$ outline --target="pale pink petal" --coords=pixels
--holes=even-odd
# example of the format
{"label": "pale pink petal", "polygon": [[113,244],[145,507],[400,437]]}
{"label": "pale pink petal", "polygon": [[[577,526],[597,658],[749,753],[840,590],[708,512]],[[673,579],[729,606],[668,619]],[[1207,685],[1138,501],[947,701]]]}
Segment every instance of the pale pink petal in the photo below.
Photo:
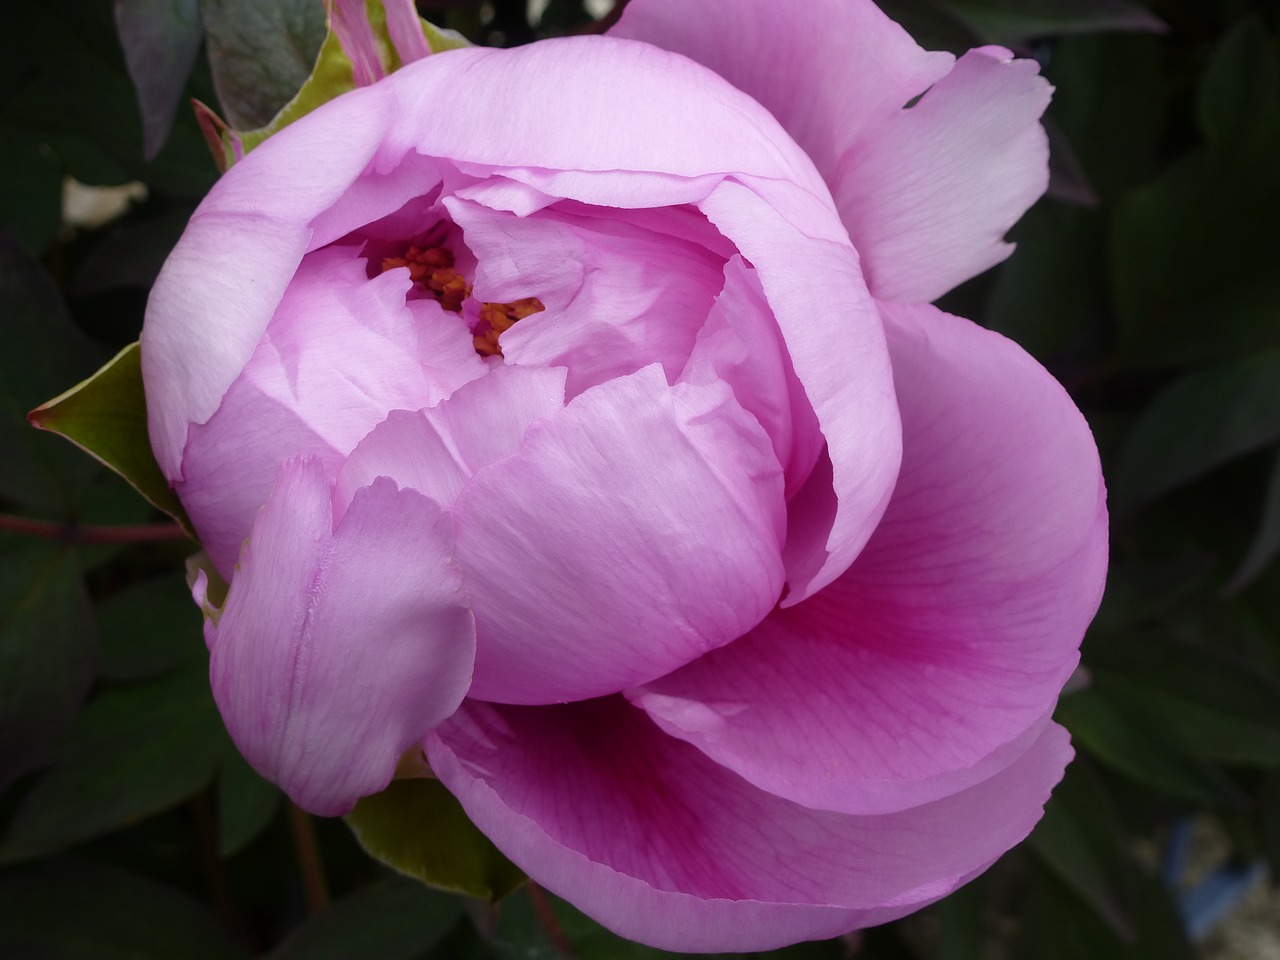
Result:
{"label": "pale pink petal", "polygon": [[[711,174],[732,174],[796,181],[814,193],[826,193],[811,162],[764,108],[713,72],[689,60],[647,44],[597,36],[555,38],[509,50],[468,48],[430,57],[404,67],[378,86],[394,97],[398,123],[386,133],[379,155],[399,157],[412,151],[490,167],[605,174],[624,190],[631,172],[651,172],[666,178],[696,178]],[[460,90],[484,90],[485,95],[466,98],[465,109],[443,108],[457,103]],[[672,135],[686,130],[699,132],[696,137]]]}
{"label": "pale pink petal", "polygon": [[942,797],[984,779],[1014,760],[1043,727],[1078,659],[1078,645],[1101,595],[1106,562],[1107,520],[1097,454],[1088,426],[1057,382],[1016,344],[929,306],[888,305],[884,310],[903,420],[905,454],[893,499],[876,533],[844,576],[804,603],[773,615],[742,639],[630,694],[667,732],[685,739],[762,788],[811,806],[862,814],[893,811]]}
{"label": "pale pink petal", "polygon": [[609,35],[638,39],[681,54],[705,65],[768,108],[817,165],[819,172],[830,181],[842,155],[868,125],[897,110],[944,75],[954,59],[947,53],[928,53],[869,0],[811,0],[783,7],[769,0],[631,0]]}
{"label": "pale pink petal", "polygon": [[403,65],[430,55],[431,51],[424,34],[414,0],[385,0],[384,7],[387,30],[398,57]]}
{"label": "pale pink petal", "polygon": [[1012,250],[1002,237],[1047,185],[1047,145],[1039,120],[1051,92],[1032,61],[1010,61],[1008,51],[990,47],[969,53],[953,66],[950,54],[925,52],[869,0],[814,0],[783,11],[765,0],[633,0],[610,34],[646,41],[702,62],[768,107],[809,155],[828,182],[855,246],[861,254],[872,292],[880,299],[928,301],[1004,258]]}
{"label": "pale pink petal", "polygon": [[1029,833],[1071,753],[1064,730],[1052,725],[1017,760],[991,779],[938,801],[899,813],[863,817],[811,810],[755,788],[683,742],[662,734],[643,714],[613,698],[571,705],[528,708],[468,703],[426,741],[430,765],[486,835],[537,882],[567,899],[620,935],[662,948],[690,951],[762,950],[893,920],[943,896],[976,874]]}
{"label": "pale pink petal", "polygon": [[531,426],[519,452],[478,471],[456,500],[457,555],[477,612],[478,654],[473,697],[505,702],[538,703],[595,697],[655,678],[744,633],[773,607],[781,587],[782,479],[768,438],[723,385],[669,387],[657,365],[584,392],[557,414]]}
{"label": "pale pink petal", "polygon": [[546,309],[522,320],[500,337],[507,362],[535,366],[559,365],[569,369],[568,394],[574,397],[585,389],[657,362],[673,380],[685,365],[697,335],[723,283],[723,257],[705,247],[657,229],[649,229],[609,216],[613,210],[550,207],[522,217],[451,199],[444,201],[478,262],[473,295],[481,301],[506,302],[536,296]]}
{"label": "pale pink petal", "polygon": [[831,486],[805,494],[805,500],[828,504],[830,509],[807,506],[808,515],[829,518],[828,524],[805,522],[789,527],[787,547],[788,604],[798,602],[838,576],[859,553],[887,505],[901,457],[901,440],[892,377],[879,314],[863,283],[854,251],[845,243],[811,237],[745,187],[726,180],[700,206],[712,222],[737,245],[745,259],[751,263],[773,311],[794,370],[817,417],[832,465]]}
{"label": "pale pink petal", "polygon": [[1052,92],[1034,61],[1002,59],[985,52],[971,51],[912,107],[897,112],[866,132],[840,161],[831,188],[862,262],[872,292],[881,300],[929,301],[1008,256],[1014,247],[1002,237],[1048,186],[1048,139],[1039,121]]}
{"label": "pale pink petal", "polygon": [[825,443],[814,412],[793,369],[787,349],[754,269],[736,255],[726,266],[723,287],[703,325],[681,378],[698,384],[721,380],[730,386],[739,404],[759,421],[771,439],[777,459],[783,465],[788,497],[796,491],[810,475]]}
{"label": "pale pink petal", "polygon": [[459,316],[443,312],[434,301],[404,299],[410,283],[404,268],[367,280],[364,261],[351,249],[333,247],[308,255],[294,277],[256,351],[208,424],[192,426],[184,455],[182,479],[175,485],[216,567],[226,576],[285,458],[306,455],[321,457],[331,478],[344,458],[390,409],[415,409],[435,403],[487,369],[474,352],[469,331]]}
{"label": "pale pink petal", "polygon": [[389,784],[399,757],[457,708],[467,691],[474,652],[474,625],[453,559],[449,518],[427,499],[384,479],[358,493],[337,530],[332,529],[329,485],[318,462],[291,460],[282,467],[278,483],[255,525],[218,621],[209,633],[213,693],[234,741],[249,762],[305,809],[325,816],[346,813],[360,797],[377,792]]}
{"label": "pale pink petal", "polygon": [[518,451],[529,425],[564,408],[565,370],[495,366],[488,374],[465,385],[434,407],[418,411],[395,411],[361,440],[339,471],[334,500],[340,516],[358,490],[381,476],[392,477],[401,488],[415,489],[445,508],[451,507],[462,489],[478,469]]}
{"label": "pale pink petal", "polygon": [[[376,84],[349,92],[286,127],[233,166],[204,200],[154,287],[141,340],[152,442],[165,476],[177,481],[188,424],[206,423],[252,354],[304,252],[355,228],[362,205],[384,217],[412,194],[414,183],[440,182],[440,164],[406,161],[412,154],[444,158],[490,173],[497,167],[569,171],[588,178],[593,196],[626,197],[633,208],[660,205],[674,195],[696,200],[729,173],[768,183],[798,181],[819,210],[827,193],[811,162],[761,106],[703,67],[652,46],[604,37],[580,37],[546,41],[513,50],[461,49],[415,61]],[[344,214],[320,220],[363,176],[386,176],[396,190],[346,203]],[[466,109],[454,109],[460,90],[479,90],[486,96],[467,98]],[[684,128],[700,131],[694,140],[670,134]]]}
{"label": "pale pink petal", "polygon": [[387,75],[368,15],[365,0],[328,0],[327,4],[330,28],[338,40],[343,52],[351,62],[354,82],[357,86],[367,86]]}
{"label": "pale pink petal", "polygon": [[141,341],[141,358],[151,443],[160,468],[171,482],[182,479],[182,452],[190,423],[206,423],[217,409],[228,387],[247,363],[307,247],[309,232],[304,225],[261,218],[207,214],[189,225],[162,268],[150,295]]}

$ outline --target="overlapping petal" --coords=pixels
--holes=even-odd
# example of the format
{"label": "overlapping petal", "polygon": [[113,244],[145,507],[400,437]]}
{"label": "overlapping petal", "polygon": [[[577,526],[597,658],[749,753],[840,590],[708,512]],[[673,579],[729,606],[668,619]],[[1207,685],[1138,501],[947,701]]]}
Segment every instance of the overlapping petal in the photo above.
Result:
{"label": "overlapping petal", "polygon": [[176,487],[216,567],[229,577],[241,544],[272,487],[280,464],[290,456],[319,456],[332,478],[348,453],[392,409],[414,409],[433,404],[486,369],[472,348],[470,334],[462,320],[427,300],[405,301],[408,279],[402,269],[367,280],[364,261],[348,248],[330,248],[308,256],[297,272],[258,347],[209,423],[192,426],[183,461],[183,478]]}
{"label": "overlapping petal", "polygon": [[950,54],[926,52],[869,0],[818,0],[783,10],[765,0],[710,0],[693,5],[679,0],[632,0],[610,34],[643,40],[684,54],[713,69],[768,107],[813,160],[828,183],[863,263],[872,292],[881,299],[927,302],[1006,257],[1012,249],[1002,236],[1046,188],[1047,141],[1039,122],[1051,90],[1032,61],[1003,59],[996,50],[972,51],[953,64]]}
{"label": "overlapping petal", "polygon": [[612,210],[575,205],[559,206],[520,216],[450,199],[445,201],[454,221],[463,229],[469,250],[478,258],[474,295],[484,301],[509,302],[535,295],[546,309],[522,320],[501,336],[502,350],[509,363],[568,368],[570,395],[657,361],[673,380],[683,367],[723,281],[724,258],[702,244],[658,230],[610,217]]}
{"label": "overlapping petal", "polygon": [[977,873],[1029,833],[1071,753],[1064,730],[1050,726],[1015,761],[991,779],[937,801],[898,813],[861,817],[812,810],[759,790],[684,742],[668,736],[618,697],[577,704],[535,708],[505,707],[470,702],[428,739],[427,754],[433,769],[480,828],[537,882],[575,903],[619,934],[660,947],[690,951],[760,950],[889,921],[942,897]]}
{"label": "overlapping petal", "polygon": [[953,70],[925,93],[916,105],[880,119],[840,160],[830,182],[839,210],[861,255],[863,269],[872,292],[881,300],[928,302],[1008,256],[1014,247],[1002,237],[1048,186],[1048,142],[1039,121],[1052,93],[1034,61],[1001,56],[1002,52],[974,50],[959,58]]}
{"label": "overlapping petal", "polygon": [[455,501],[457,552],[475,608],[479,641],[473,697],[513,703],[553,703],[608,694],[653,679],[746,632],[774,606],[782,585],[783,500],[781,471],[765,433],[722,384],[669,386],[656,364],[584,392],[559,413],[532,425],[519,452],[478,471]]}
{"label": "overlapping petal", "polygon": [[475,648],[473,619],[452,554],[452,529],[448,518],[432,501],[383,479],[357,493],[339,526],[333,527],[329,485],[322,466],[314,459],[287,461],[247,543],[219,620],[207,623],[213,693],[233,740],[249,762],[305,809],[328,816],[347,812],[359,797],[384,789],[400,756],[459,706],[469,685]]}
{"label": "overlapping petal", "polygon": [[892,811],[930,801],[987,778],[1017,758],[1045,725],[1063,683],[1077,662],[1079,642],[1099,600],[1105,572],[1107,535],[1104,493],[1093,439],[1084,420],[1056,381],[1014,343],[927,305],[883,307],[903,420],[905,458],[889,509],[863,552],[843,577],[800,605],[775,613],[743,639],[629,695],[662,726],[763,788],[811,806],[857,813]]}
{"label": "overlapping petal", "polygon": [[879,316],[859,272],[856,253],[846,244],[810,236],[744,186],[726,180],[700,206],[712,222],[733,241],[755,269],[794,369],[825,438],[831,472],[815,478],[814,489],[793,499],[786,553],[788,585],[787,604],[797,603],[837,577],[861,551],[887,505],[903,451],[890,366]]}
{"label": "overlapping petal", "polygon": [[418,411],[394,411],[361,441],[344,464],[337,479],[334,504],[341,513],[359,490],[382,476],[393,478],[399,486],[416,490],[443,507],[451,507],[466,484],[478,470],[518,451],[531,424],[564,408],[565,371],[561,368],[550,369],[496,366],[484,376],[465,385],[435,407]]}
{"label": "overlapping petal", "polygon": [[767,107],[812,159],[822,175],[830,180],[840,159],[866,126],[895,111],[946,74],[954,59],[949,54],[927,52],[869,0],[811,0],[784,8],[764,0],[630,0],[610,35],[637,39],[677,52],[707,66]]}
{"label": "overlapping petal", "polygon": [[[350,92],[284,128],[230,169],[203,201],[153,289],[141,342],[153,447],[166,476],[177,481],[188,425],[206,423],[254,350],[304,253],[358,225],[358,211],[383,217],[440,182],[439,165],[419,162],[414,155],[448,158],[454,167],[477,165],[487,174],[501,167],[590,174],[590,193],[619,198],[619,206],[644,207],[694,201],[726,174],[800,183],[814,196],[826,193],[810,161],[760,105],[699,64],[646,44],[597,36],[546,41],[510,51],[469,48],[434,55],[409,64],[380,83]],[[362,178],[384,177],[383,190],[355,193],[367,197],[340,217],[321,220]],[[486,91],[457,109],[459,90]],[[669,136],[672,129],[698,129],[694,140]]]}

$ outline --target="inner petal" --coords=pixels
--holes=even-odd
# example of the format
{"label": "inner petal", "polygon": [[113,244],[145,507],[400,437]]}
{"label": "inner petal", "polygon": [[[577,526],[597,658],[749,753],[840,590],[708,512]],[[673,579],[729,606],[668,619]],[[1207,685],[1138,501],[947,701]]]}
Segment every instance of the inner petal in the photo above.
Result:
{"label": "inner petal", "polygon": [[[522,320],[500,334],[501,351],[509,362],[539,366],[566,366],[570,399],[590,387],[658,362],[671,382],[681,373],[710,309],[723,284],[724,252],[702,244],[689,224],[687,211],[670,215],[672,232],[660,232],[666,211],[648,211],[650,220],[617,218],[581,204],[552,205],[522,217],[454,197],[443,201],[477,262],[474,284],[476,300],[519,310]],[[544,311],[518,306],[534,296]]]}

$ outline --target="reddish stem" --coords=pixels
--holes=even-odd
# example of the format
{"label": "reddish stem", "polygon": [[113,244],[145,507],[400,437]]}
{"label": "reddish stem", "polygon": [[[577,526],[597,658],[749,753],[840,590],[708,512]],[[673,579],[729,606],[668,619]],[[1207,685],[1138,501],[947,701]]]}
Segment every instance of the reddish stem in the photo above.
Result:
{"label": "reddish stem", "polygon": [[545,891],[533,881],[529,881],[527,887],[530,898],[543,928],[552,945],[563,957],[574,958],[575,954],[555,914],[553,906]]}
{"label": "reddish stem", "polygon": [[188,534],[177,524],[168,522],[115,526],[82,525],[74,523],[62,523],[33,519],[0,513],[0,529],[75,544],[113,544],[150,542],[186,538]]}
{"label": "reddish stem", "polygon": [[314,915],[321,913],[329,906],[330,899],[322,861],[320,855],[312,821],[309,814],[292,803],[287,803],[288,819],[292,835],[308,913]]}

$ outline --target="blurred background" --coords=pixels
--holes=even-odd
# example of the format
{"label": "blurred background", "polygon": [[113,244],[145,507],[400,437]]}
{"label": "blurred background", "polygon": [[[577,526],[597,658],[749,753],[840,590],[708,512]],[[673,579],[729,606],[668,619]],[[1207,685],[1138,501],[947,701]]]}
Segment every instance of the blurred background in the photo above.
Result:
{"label": "blurred background", "polygon": [[[1073,732],[1078,755],[1035,834],[977,881],[918,916],[848,937],[767,955],[818,960],[1273,960],[1280,957],[1280,899],[1267,878],[1280,877],[1280,70],[1280,11],[1273,0],[888,0],[881,4],[927,47],[957,51],[994,42],[1036,59],[1058,91],[1047,116],[1053,150],[1052,188],[1011,233],[1019,248],[1007,262],[949,294],[940,305],[1017,339],[1068,387],[1096,431],[1111,491],[1113,560],[1106,599],[1084,645],[1084,665],[1056,714]],[[488,859],[463,896],[431,890],[370,860],[342,820],[315,820],[289,806],[235,754],[212,704],[199,620],[181,573],[191,545],[125,483],[60,438],[30,429],[25,413],[88,375],[138,335],[149,284],[217,171],[188,102],[195,96],[242,128],[266,122],[306,78],[325,31],[320,0],[100,0],[59,3],[9,3],[0,37],[0,853],[0,956],[17,960],[231,958],[645,958],[671,955],[622,942],[551,896],[525,886],[510,894],[511,867]],[[608,0],[419,1],[422,15],[481,44],[512,45],[549,35],[596,30],[617,12]]]}

